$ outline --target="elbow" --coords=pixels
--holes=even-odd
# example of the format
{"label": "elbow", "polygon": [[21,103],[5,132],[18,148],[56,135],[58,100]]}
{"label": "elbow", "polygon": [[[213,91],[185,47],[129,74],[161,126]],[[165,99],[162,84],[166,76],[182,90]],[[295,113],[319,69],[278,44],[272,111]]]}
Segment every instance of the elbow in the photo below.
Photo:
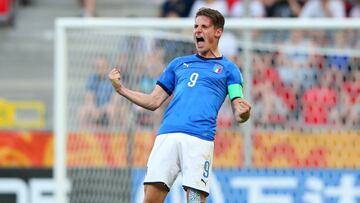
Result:
{"label": "elbow", "polygon": [[161,105],[161,103],[156,101],[152,102],[151,104],[146,107],[147,110],[154,111],[158,109]]}
{"label": "elbow", "polygon": [[164,99],[158,95],[159,96],[155,96],[151,95],[150,101],[151,101],[147,107],[145,108],[152,111],[153,111],[157,110],[162,104],[164,101]]}
{"label": "elbow", "polygon": [[159,108],[155,106],[151,106],[151,107],[146,108],[151,111],[154,111]]}

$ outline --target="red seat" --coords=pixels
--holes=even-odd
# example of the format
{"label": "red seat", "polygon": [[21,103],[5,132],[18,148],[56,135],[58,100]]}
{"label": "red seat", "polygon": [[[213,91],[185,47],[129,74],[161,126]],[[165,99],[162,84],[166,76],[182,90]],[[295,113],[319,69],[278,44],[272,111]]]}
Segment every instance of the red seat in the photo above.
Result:
{"label": "red seat", "polygon": [[277,94],[281,97],[286,104],[288,108],[288,109],[293,110],[295,109],[296,101],[296,96],[293,90],[289,87],[279,87],[277,90]]}
{"label": "red seat", "polygon": [[310,124],[327,124],[327,120],[329,109],[335,106],[337,101],[337,98],[336,93],[334,90],[325,88],[314,88],[306,91],[303,96],[302,100],[303,110],[303,114],[305,123]]}
{"label": "red seat", "polygon": [[8,16],[10,14],[11,8],[11,0],[0,0],[0,16]]}

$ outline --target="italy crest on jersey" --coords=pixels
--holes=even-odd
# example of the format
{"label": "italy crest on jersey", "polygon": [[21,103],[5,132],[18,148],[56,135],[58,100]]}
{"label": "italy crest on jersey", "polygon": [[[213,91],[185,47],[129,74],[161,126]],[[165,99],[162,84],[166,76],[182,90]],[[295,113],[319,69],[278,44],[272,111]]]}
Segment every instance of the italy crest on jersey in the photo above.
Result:
{"label": "italy crest on jersey", "polygon": [[221,73],[223,68],[224,67],[219,64],[215,64],[213,68],[213,71],[216,73]]}

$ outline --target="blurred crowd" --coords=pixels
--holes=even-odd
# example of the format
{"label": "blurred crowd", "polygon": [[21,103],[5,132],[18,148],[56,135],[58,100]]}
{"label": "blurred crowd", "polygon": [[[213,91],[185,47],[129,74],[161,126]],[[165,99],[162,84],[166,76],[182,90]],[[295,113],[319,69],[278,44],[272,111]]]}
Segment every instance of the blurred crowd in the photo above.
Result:
{"label": "blurred crowd", "polygon": [[210,7],[218,10],[228,17],[360,17],[360,0],[253,0],[249,1],[243,0],[165,0],[162,4],[159,14],[162,17],[188,17],[194,16],[197,10],[202,7]]}
{"label": "blurred crowd", "polygon": [[222,12],[226,17],[359,17],[360,1],[356,0],[253,0],[249,1],[243,0],[166,0],[162,5],[159,16],[177,16],[182,17],[193,16],[199,7],[212,7]]}
{"label": "blurred crowd", "polygon": [[319,127],[344,128],[359,128],[360,124],[360,65],[359,56],[354,53],[348,52],[348,50],[357,50],[360,46],[359,41],[360,37],[358,33],[350,31],[314,31],[294,30],[287,33],[286,41],[280,41],[273,40],[272,43],[278,44],[279,49],[274,51],[255,50],[253,62],[253,81],[252,96],[255,105],[254,110],[255,124],[262,126],[268,126],[291,127],[300,128],[306,125],[309,127],[314,126]]}
{"label": "blurred crowd", "polygon": [[[194,16],[197,10],[202,7],[209,7],[219,10],[225,17],[360,17],[360,0],[152,0],[155,4],[160,5],[159,8],[158,17],[190,17]],[[82,9],[81,16],[86,17],[96,17],[96,0],[77,0]]]}
{"label": "blurred crowd", "polygon": [[[256,31],[252,32],[252,41],[255,42],[252,52],[252,81],[245,81],[251,85],[251,98],[253,107],[252,112],[253,123],[259,128],[303,129],[312,127],[330,129],[360,129],[360,55],[358,51],[360,47],[360,31],[355,29],[334,31],[326,30],[298,30],[268,31],[264,32]],[[193,16],[200,7],[212,7],[222,12],[228,17],[346,17],[360,17],[360,0],[253,0],[249,1],[241,0],[165,0],[161,5],[158,17],[186,17]],[[125,78],[134,78],[128,83],[135,84],[134,88],[146,92],[150,92],[162,70],[172,57],[185,54],[191,54],[194,48],[192,43],[158,39],[145,43],[146,39],[134,37],[125,40],[121,46],[124,51],[120,54],[118,64],[124,68]],[[222,53],[236,62],[241,69],[243,65],[241,42],[242,38],[241,33],[224,32],[219,47]],[[140,108],[132,107],[134,111],[122,108],[123,115],[127,115],[131,112],[136,112],[131,121],[136,121],[140,127],[156,129],[163,110],[154,113],[146,111]],[[218,122],[220,128],[236,127],[231,110],[230,103],[227,98],[219,113]],[[81,112],[82,117],[104,119],[99,112],[90,117],[88,111],[94,111],[97,102],[92,102],[92,106],[84,107]],[[114,115],[108,114],[105,123],[110,123]],[[103,57],[97,65],[106,64]],[[112,105],[111,110],[122,105]],[[94,91],[90,84],[87,90]],[[111,96],[107,96],[110,105],[111,101]],[[106,107],[101,111],[106,115]],[[97,96],[86,95],[91,99]],[[138,50],[144,51],[140,56]],[[115,92],[107,91],[109,95]]]}
{"label": "blurred crowd", "polygon": [[160,9],[159,16],[164,17],[192,17],[200,7],[210,7],[218,10],[228,17],[360,17],[360,0],[253,0],[249,1],[243,0],[165,0],[162,4]]}
{"label": "blurred crowd", "polygon": [[[245,87],[251,85],[251,95],[245,95],[251,98],[253,107],[252,112],[253,122],[257,128],[284,129],[322,128],[327,129],[359,129],[360,125],[360,59],[358,51],[360,46],[360,32],[352,30],[343,31],[309,30],[271,31],[254,34],[252,40],[258,42],[252,49],[251,81],[245,81]],[[178,41],[156,38],[152,39],[136,36],[122,39],[121,49],[117,63],[123,73],[123,81],[126,85],[143,92],[150,93],[163,69],[173,56],[191,54],[193,50],[192,42]],[[156,129],[161,119],[163,109],[159,109],[154,113],[129,104],[125,100],[117,101],[112,99],[115,93],[106,79],[106,73],[110,68],[106,58],[101,56],[95,60],[95,74],[90,76],[86,88],[90,93],[86,94],[85,104],[80,112],[83,121],[87,122],[89,118],[93,119],[92,124],[109,126],[113,124],[126,127],[130,123],[136,123],[139,128]],[[243,68],[242,46],[226,46],[226,42],[233,45],[237,44],[234,38],[238,33],[232,34],[226,33],[219,47],[224,55],[237,62],[240,68]],[[220,128],[236,127],[231,110],[230,103],[227,98],[219,113],[218,122]],[[117,115],[127,115],[121,118]],[[263,37],[269,35],[274,37]],[[242,38],[237,38],[240,42]]]}
{"label": "blurred crowd", "polygon": [[[253,113],[254,122],[257,127],[282,127],[301,128],[305,125],[309,127],[360,128],[360,70],[359,55],[347,55],[344,50],[349,49],[355,50],[360,48],[360,36],[358,31],[341,31],[337,32],[296,30],[289,32],[282,32],[254,33],[254,41],[279,46],[273,50],[268,50],[260,48],[254,50],[253,67],[252,97],[254,106]],[[360,0],[253,0],[249,1],[243,0],[167,0],[162,3],[158,17],[192,17],[200,7],[210,7],[220,11],[229,18],[235,17],[272,18],[360,18]],[[227,127],[233,126],[233,120],[231,112],[225,112],[223,107],[219,117],[220,126]],[[227,46],[223,46],[223,54],[234,58],[236,53],[225,54],[230,50],[228,45],[233,44],[234,40],[227,37],[221,41]],[[326,48],[333,48],[340,51],[329,52]],[[241,67],[241,60],[236,59]]]}

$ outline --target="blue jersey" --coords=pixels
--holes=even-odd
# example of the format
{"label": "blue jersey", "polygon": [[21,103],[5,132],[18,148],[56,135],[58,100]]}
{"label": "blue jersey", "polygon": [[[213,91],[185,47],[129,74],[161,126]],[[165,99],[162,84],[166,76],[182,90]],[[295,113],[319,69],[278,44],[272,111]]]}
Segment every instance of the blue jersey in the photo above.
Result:
{"label": "blue jersey", "polygon": [[189,134],[205,140],[213,141],[216,130],[216,123],[218,112],[228,93],[228,86],[234,84],[238,84],[242,85],[242,77],[239,68],[233,63],[225,57],[213,58],[205,58],[195,53],[194,55],[179,57],[170,62],[158,80],[157,84],[163,88],[169,95],[173,94],[173,97],[164,114],[163,120],[157,134],[180,132]]}
{"label": "blue jersey", "polygon": [[109,81],[105,78],[101,79],[99,75],[95,74],[94,74],[92,75],[91,75],[87,82],[86,87],[87,91],[88,91],[92,92],[95,96],[96,105],[97,107],[101,107],[104,106],[110,102],[112,94],[114,93],[114,89]]}

